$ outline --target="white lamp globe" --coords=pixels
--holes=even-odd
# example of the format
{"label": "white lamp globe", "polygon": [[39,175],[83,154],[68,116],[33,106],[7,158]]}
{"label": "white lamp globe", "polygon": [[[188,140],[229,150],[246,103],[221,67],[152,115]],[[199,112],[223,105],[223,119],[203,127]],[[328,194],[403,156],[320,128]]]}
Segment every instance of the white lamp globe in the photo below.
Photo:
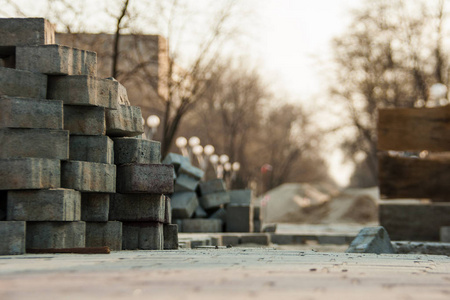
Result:
{"label": "white lamp globe", "polygon": [[195,146],[194,146],[192,150],[195,155],[199,155],[202,154],[203,150],[203,147],[201,145],[197,145]]}
{"label": "white lamp globe", "polygon": [[232,165],[233,172],[234,171],[239,171],[240,169],[240,163],[238,162],[234,162]]}
{"label": "white lamp globe", "polygon": [[210,156],[210,162],[213,164],[217,164],[219,160],[219,156],[216,154],[214,154]]}
{"label": "white lamp globe", "polygon": [[221,164],[224,164],[228,162],[229,160],[229,159],[228,155],[222,154],[224,155],[221,155],[219,159]]}
{"label": "white lamp globe", "polygon": [[224,164],[224,168],[226,171],[230,171],[232,167],[231,163],[228,162]]}
{"label": "white lamp globe", "polygon": [[148,117],[146,122],[147,122],[148,127],[153,128],[155,128],[159,126],[160,124],[160,119],[159,117],[155,115],[152,115]]}
{"label": "white lamp globe", "polygon": [[206,145],[203,150],[204,150],[205,155],[209,156],[213,154],[215,150],[214,146],[210,145]]}
{"label": "white lamp globe", "polygon": [[191,147],[195,147],[195,146],[200,144],[200,139],[198,137],[194,136],[190,138],[189,139],[189,144]]}
{"label": "white lamp globe", "polygon": [[176,146],[180,148],[182,148],[186,147],[187,143],[187,139],[184,137],[178,137],[175,142]]}

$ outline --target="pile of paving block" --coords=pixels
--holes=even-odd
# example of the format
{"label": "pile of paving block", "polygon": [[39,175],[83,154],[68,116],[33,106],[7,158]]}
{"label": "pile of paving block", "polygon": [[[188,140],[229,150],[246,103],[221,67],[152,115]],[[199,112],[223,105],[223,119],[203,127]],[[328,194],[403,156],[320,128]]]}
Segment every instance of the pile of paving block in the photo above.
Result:
{"label": "pile of paving block", "polygon": [[170,198],[164,196],[173,192],[173,166],[160,164],[160,146],[158,142],[142,139],[143,127],[140,107],[129,106],[126,89],[113,78],[103,79],[97,77],[97,53],[54,44],[54,26],[42,18],[25,19],[0,19],[0,254],[23,254],[28,249],[59,249],[109,246],[110,250],[133,249],[178,249],[177,225],[171,224]]}
{"label": "pile of paving block", "polygon": [[191,164],[189,158],[175,153],[170,153],[164,158],[163,163],[173,165],[175,170],[174,179],[174,192],[171,197],[172,215],[174,221],[178,226],[180,232],[253,232],[253,227],[254,219],[253,215],[252,194],[251,190],[233,190],[227,191],[224,181],[221,179],[215,179],[207,181],[201,181],[204,172]]}

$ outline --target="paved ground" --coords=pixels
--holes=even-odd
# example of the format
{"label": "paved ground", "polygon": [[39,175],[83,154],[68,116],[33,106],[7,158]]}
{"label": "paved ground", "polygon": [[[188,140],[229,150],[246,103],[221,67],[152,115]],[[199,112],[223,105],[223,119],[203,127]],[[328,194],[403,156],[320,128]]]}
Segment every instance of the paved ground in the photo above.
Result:
{"label": "paved ground", "polygon": [[168,251],[130,251],[114,252],[108,255],[46,255],[0,256],[0,299],[184,299],[319,299],[450,299],[450,258],[446,256],[402,255],[370,255],[335,253],[319,253],[310,251],[245,248],[230,248],[226,249],[207,249]]}

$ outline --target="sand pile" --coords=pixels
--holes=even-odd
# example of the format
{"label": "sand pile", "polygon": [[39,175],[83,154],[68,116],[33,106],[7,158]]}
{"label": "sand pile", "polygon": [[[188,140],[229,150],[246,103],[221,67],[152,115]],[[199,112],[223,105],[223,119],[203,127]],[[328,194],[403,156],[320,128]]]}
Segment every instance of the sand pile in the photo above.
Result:
{"label": "sand pile", "polygon": [[363,224],[377,221],[378,211],[378,207],[377,202],[379,198],[377,188],[361,189],[350,189],[341,191],[335,187],[327,184],[320,183],[316,184],[304,183],[299,184],[295,183],[284,184],[270,191],[258,200],[260,201],[264,223],[296,223],[319,224],[344,223],[358,223]]}

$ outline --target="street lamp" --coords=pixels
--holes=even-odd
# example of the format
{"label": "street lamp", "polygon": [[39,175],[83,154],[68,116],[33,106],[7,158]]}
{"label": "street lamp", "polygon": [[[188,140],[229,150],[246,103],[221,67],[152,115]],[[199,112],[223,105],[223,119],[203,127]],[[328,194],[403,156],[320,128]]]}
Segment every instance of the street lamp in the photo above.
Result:
{"label": "street lamp", "polygon": [[156,132],[158,127],[160,124],[160,119],[158,116],[154,115],[150,115],[147,119],[146,122],[143,122],[143,125],[147,125],[144,129],[145,135],[147,139],[151,140]]}
{"label": "street lamp", "polygon": [[177,138],[175,142],[176,146],[181,150],[183,156],[188,157],[189,157],[189,153],[186,147],[188,142],[186,138],[181,136]]}

